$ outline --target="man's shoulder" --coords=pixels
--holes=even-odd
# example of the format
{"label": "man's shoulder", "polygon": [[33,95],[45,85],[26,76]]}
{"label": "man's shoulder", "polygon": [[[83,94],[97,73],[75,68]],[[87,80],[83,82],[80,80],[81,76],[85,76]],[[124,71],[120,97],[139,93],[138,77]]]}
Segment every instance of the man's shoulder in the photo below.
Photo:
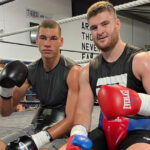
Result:
{"label": "man's shoulder", "polygon": [[28,69],[32,69],[36,67],[41,61],[41,59],[39,59],[37,60],[32,62],[28,65]]}
{"label": "man's shoulder", "polygon": [[64,57],[66,56],[61,55],[60,60],[61,65],[64,65],[64,67],[71,67],[75,65],[77,65],[77,63],[72,59],[68,57]]}
{"label": "man's shoulder", "polygon": [[134,45],[128,44],[127,43],[126,48],[127,50],[133,52],[137,53],[140,52],[144,52],[147,51],[142,48]]}
{"label": "man's shoulder", "polygon": [[126,46],[126,50],[125,54],[126,52],[126,56],[129,60],[132,59],[130,60],[134,59],[136,59],[134,58],[142,54],[143,53],[148,52],[142,48],[132,45],[127,44]]}
{"label": "man's shoulder", "polygon": [[92,60],[91,59],[89,63],[90,65],[91,66],[95,67],[99,65],[97,64],[100,64],[102,60],[102,54],[100,54],[94,58]]}

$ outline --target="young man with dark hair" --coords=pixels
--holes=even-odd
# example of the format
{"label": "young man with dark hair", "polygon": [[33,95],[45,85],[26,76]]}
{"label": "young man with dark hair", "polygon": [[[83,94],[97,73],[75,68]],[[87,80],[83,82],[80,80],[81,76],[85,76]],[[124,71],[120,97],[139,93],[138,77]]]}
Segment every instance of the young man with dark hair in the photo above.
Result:
{"label": "young man with dark hair", "polygon": [[[61,35],[61,30],[60,26],[56,21],[52,20],[45,20],[38,26],[38,32],[36,40],[39,50],[41,54],[41,58],[31,64],[26,68],[20,61],[16,61],[12,62],[5,67],[1,75],[0,80],[0,112],[2,116],[7,116],[11,114],[14,110],[16,106],[24,95],[29,87],[32,86],[33,89],[37,96],[40,101],[40,106],[30,126],[19,132],[3,138],[3,147],[6,144],[7,149],[17,150],[23,147],[36,150],[41,148],[44,144],[52,143],[48,148],[56,147],[58,149],[63,140],[66,141],[66,137],[61,141],[57,139],[62,137],[68,133],[72,127],[75,109],[78,98],[79,86],[78,81],[81,68],[75,62],[70,59],[65,57],[60,54],[60,48],[63,44],[63,38]],[[17,141],[13,140],[17,139]]]}

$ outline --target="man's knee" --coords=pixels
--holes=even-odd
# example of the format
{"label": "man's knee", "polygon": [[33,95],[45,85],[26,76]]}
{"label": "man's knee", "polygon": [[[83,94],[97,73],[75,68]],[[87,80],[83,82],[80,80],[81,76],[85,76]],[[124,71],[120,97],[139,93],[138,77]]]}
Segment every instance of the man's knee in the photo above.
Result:
{"label": "man's knee", "polygon": [[134,144],[127,148],[126,150],[143,150],[141,149],[146,150],[150,150],[150,144],[146,143],[138,143]]}
{"label": "man's knee", "polygon": [[0,150],[5,150],[5,148],[6,146],[4,142],[0,140]]}

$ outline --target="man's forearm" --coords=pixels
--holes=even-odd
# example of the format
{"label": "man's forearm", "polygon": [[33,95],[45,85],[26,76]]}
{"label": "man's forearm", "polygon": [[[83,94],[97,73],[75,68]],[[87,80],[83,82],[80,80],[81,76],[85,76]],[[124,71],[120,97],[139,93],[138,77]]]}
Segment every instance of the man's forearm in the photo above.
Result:
{"label": "man's forearm", "polygon": [[50,128],[47,130],[51,136],[53,138],[51,139],[56,139],[62,137],[62,136],[70,131],[72,127],[73,123],[71,120],[72,119],[66,118],[65,119],[61,121],[55,125],[51,128]]}
{"label": "man's forearm", "polygon": [[11,99],[3,100],[4,99],[0,97],[0,113],[3,117],[8,116],[13,112],[12,100]]}

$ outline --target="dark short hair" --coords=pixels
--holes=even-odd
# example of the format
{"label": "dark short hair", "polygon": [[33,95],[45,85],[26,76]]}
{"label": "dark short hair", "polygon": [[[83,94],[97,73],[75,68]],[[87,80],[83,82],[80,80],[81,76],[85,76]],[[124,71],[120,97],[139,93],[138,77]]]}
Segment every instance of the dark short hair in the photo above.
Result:
{"label": "dark short hair", "polygon": [[114,14],[115,18],[117,16],[116,13],[116,11],[112,3],[111,3],[107,1],[101,1],[97,2],[90,6],[87,11],[87,20],[88,20],[92,17],[97,15],[97,14],[102,12],[107,11],[113,14]]}
{"label": "dark short hair", "polygon": [[39,31],[41,27],[46,28],[58,28],[60,37],[61,35],[61,27],[60,26],[56,21],[52,20],[45,20],[43,21],[39,24],[37,33],[39,33]]}

